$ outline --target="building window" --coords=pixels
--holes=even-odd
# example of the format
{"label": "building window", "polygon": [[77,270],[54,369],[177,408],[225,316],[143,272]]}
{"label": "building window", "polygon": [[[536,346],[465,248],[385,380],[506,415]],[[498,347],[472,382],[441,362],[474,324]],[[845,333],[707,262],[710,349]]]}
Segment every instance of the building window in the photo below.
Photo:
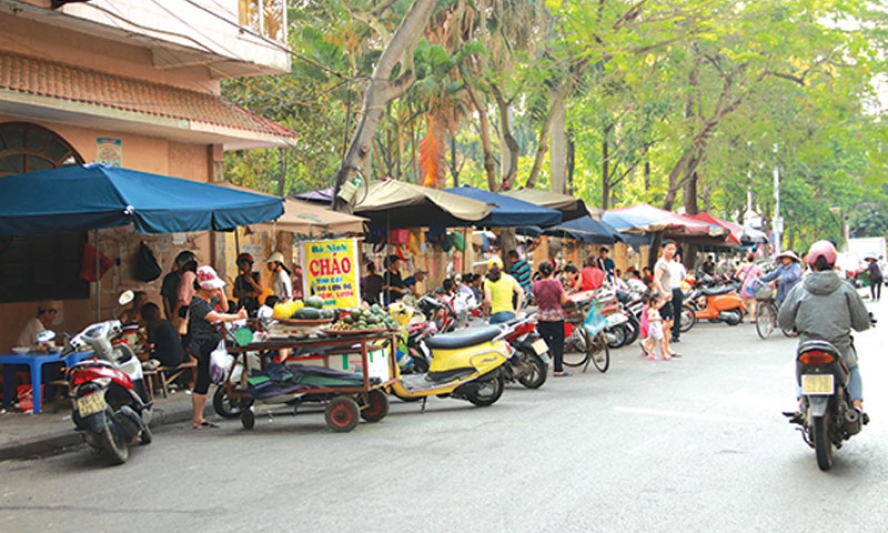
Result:
{"label": "building window", "polygon": [[286,9],[285,0],[239,0],[239,24],[252,30],[270,39],[283,44],[286,44]]}
{"label": "building window", "polygon": [[[89,284],[79,278],[84,245],[87,241],[87,234],[83,232],[65,232],[52,234],[9,236],[0,235],[0,302],[36,301],[46,299],[89,299]],[[6,176],[55,168],[83,163],[83,159],[65,140],[50,130],[33,124],[13,122],[0,124],[0,179]],[[36,189],[34,194],[41,194]]]}

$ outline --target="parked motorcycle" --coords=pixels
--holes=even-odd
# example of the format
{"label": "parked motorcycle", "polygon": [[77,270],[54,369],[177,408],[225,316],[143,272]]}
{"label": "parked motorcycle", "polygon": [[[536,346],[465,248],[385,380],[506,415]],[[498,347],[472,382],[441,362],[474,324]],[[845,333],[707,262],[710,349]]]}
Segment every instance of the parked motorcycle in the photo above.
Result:
{"label": "parked motorcycle", "polygon": [[790,422],[799,424],[804,441],[814,449],[818,466],[822,470],[828,470],[833,464],[832,452],[834,447],[838,450],[844,442],[859,432],[869,419],[853,407],[848,388],[850,374],[837,348],[829,342],[818,340],[802,342],[797,351],[796,374],[802,397],[800,413],[783,413],[791,418]]}
{"label": "parked motorcycle", "polygon": [[708,320],[712,322],[724,322],[729,325],[733,326],[741,323],[745,312],[744,302],[737,291],[736,284],[729,283],[712,286],[700,282],[683,296],[686,303],[683,307],[681,327],[682,332],[688,331],[700,320]]}
{"label": "parked motorcycle", "polygon": [[152,405],[144,385],[141,364],[129,345],[123,342],[113,343],[123,330],[120,321],[112,320],[91,325],[70,339],[70,350],[92,349],[95,357],[70,366],[66,375],[73,404],[72,418],[76,428],[90,447],[106,456],[112,464],[122,464],[129,458],[129,444],[137,439],[143,444],[150,444],[152,440],[150,428]]}
{"label": "parked motorcycle", "polygon": [[477,406],[487,406],[496,402],[502,394],[504,387],[504,366],[513,355],[513,351],[505,339],[515,328],[506,324],[439,334],[429,337],[425,342],[432,354],[428,372],[403,375],[395,364],[395,381],[387,390],[400,398],[407,400],[424,399],[433,395],[467,400]]}
{"label": "parked motorcycle", "polygon": [[532,315],[512,320],[507,324],[512,328],[512,332],[505,337],[514,350],[515,355],[507,362],[504,368],[505,380],[512,382],[517,381],[527,388],[536,389],[542,386],[547,378],[549,361],[548,346],[536,330],[536,322]]}

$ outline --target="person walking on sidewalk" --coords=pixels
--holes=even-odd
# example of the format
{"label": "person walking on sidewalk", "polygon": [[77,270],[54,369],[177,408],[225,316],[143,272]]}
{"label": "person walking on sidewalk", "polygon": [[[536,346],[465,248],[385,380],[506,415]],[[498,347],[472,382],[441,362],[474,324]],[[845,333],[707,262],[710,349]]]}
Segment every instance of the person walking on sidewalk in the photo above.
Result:
{"label": "person walking on sidewalk", "polygon": [[877,257],[871,255],[865,258],[868,263],[867,270],[869,274],[870,291],[871,295],[871,300],[877,302],[880,300],[881,292],[881,288],[883,281],[883,275],[878,263]]}
{"label": "person walking on sidewalk", "polygon": [[554,376],[564,376],[568,375],[563,368],[563,359],[565,336],[565,328],[563,306],[567,301],[567,295],[560,281],[553,278],[554,266],[550,261],[541,261],[538,270],[542,278],[534,283],[533,292],[538,309],[537,320],[537,331],[545,341],[552,356]]}

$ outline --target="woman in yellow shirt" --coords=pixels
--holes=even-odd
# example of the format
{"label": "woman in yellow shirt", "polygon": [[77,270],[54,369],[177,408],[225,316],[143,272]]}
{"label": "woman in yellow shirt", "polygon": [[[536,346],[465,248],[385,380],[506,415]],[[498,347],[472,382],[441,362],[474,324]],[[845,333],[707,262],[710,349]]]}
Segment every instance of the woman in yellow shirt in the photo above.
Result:
{"label": "woman in yellow shirt", "polygon": [[[484,284],[484,302],[490,313],[489,324],[495,324],[504,323],[514,318],[516,310],[522,308],[524,296],[524,291],[516,280],[510,275],[503,272],[503,263],[497,256],[488,261],[488,272]],[[513,295],[517,295],[517,303],[513,305]]]}

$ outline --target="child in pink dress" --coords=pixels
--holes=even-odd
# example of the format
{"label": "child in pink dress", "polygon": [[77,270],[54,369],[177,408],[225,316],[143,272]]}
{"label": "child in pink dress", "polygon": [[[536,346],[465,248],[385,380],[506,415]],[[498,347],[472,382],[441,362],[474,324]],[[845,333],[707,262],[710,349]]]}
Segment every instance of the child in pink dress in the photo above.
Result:
{"label": "child in pink dress", "polygon": [[663,307],[665,301],[661,295],[657,293],[653,293],[649,297],[648,301],[643,310],[644,315],[647,319],[648,333],[643,344],[643,347],[649,361],[653,361],[657,360],[656,353],[656,345],[660,344],[660,352],[664,361],[667,361],[671,359],[665,344],[665,337],[663,327],[663,320],[658,310]]}

